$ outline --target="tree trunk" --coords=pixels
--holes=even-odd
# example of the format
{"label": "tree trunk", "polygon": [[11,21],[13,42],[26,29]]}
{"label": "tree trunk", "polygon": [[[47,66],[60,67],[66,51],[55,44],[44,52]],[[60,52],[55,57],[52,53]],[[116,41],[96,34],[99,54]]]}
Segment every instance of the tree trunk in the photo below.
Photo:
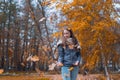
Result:
{"label": "tree trunk", "polygon": [[5,52],[5,71],[8,72],[9,64],[9,58],[8,54],[9,42],[9,33],[7,31],[7,39]]}
{"label": "tree trunk", "polygon": [[[105,59],[104,53],[101,53],[102,64],[104,68],[104,75],[106,76],[106,80],[110,80],[109,73],[108,72],[107,65]],[[99,38],[98,41],[101,51],[103,49],[102,44]]]}

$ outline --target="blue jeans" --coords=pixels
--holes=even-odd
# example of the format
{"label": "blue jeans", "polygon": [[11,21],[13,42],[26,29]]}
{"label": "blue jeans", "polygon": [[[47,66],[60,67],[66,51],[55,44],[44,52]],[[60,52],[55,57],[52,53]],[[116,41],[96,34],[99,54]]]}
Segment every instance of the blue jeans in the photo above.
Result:
{"label": "blue jeans", "polygon": [[69,68],[71,67],[67,67],[63,66],[61,69],[62,77],[63,80],[76,80],[78,74],[79,68],[78,66],[74,67],[73,70],[69,71]]}

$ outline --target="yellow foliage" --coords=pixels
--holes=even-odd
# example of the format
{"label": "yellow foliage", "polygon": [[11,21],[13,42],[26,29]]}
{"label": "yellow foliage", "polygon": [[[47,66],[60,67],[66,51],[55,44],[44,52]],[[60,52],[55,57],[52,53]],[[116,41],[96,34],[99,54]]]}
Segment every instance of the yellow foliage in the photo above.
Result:
{"label": "yellow foliage", "polygon": [[62,32],[56,32],[51,35],[52,36],[57,38],[62,36]]}
{"label": "yellow foliage", "polygon": [[51,0],[51,4],[52,3],[56,2],[56,0]]}
{"label": "yellow foliage", "polygon": [[58,4],[56,7],[57,9],[61,7],[62,5],[63,4]]}
{"label": "yellow foliage", "polygon": [[41,4],[41,6],[46,6],[50,4],[50,2],[48,1],[43,1]]}
{"label": "yellow foliage", "polygon": [[[91,68],[92,69],[99,60],[100,56],[99,56],[102,53],[106,54],[110,54],[111,49],[113,51],[111,46],[117,42],[120,40],[118,40],[119,36],[114,33],[111,29],[114,25],[115,28],[117,24],[115,20],[116,19],[111,19],[111,12],[113,12],[115,11],[112,5],[112,0],[105,0],[107,1],[99,0],[74,0],[70,3],[64,4],[60,3],[57,7],[62,9],[62,13],[66,16],[67,20],[66,21],[62,21],[59,25],[61,29],[63,25],[64,26],[67,26],[71,28],[75,34],[76,38],[77,36],[78,41],[80,41],[82,49],[81,52],[82,52],[82,56],[84,57]],[[58,36],[59,33],[56,33],[52,35],[54,36]],[[88,58],[87,54],[91,54],[90,55]],[[116,16],[115,14],[114,16]],[[102,50],[101,48],[102,46]],[[99,55],[97,54],[99,53]]]}
{"label": "yellow foliage", "polygon": [[31,60],[32,61],[37,62],[35,61],[39,61],[39,57],[36,55],[32,57]]}
{"label": "yellow foliage", "polygon": [[0,69],[0,74],[1,74],[5,71],[3,69]]}

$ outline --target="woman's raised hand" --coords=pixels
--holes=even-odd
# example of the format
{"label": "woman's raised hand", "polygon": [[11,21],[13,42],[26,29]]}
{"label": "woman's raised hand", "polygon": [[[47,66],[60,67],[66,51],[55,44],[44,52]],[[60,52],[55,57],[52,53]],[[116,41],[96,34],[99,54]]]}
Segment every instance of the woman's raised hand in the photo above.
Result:
{"label": "woman's raised hand", "polygon": [[61,66],[60,67],[64,65],[60,62],[59,63],[58,61],[57,66]]}

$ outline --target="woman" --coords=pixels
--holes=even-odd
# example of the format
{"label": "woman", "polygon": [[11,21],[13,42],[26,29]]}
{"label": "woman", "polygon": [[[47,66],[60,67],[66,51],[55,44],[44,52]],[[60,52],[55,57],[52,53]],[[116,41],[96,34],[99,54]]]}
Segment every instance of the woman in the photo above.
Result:
{"label": "woman", "polygon": [[80,55],[80,47],[77,40],[73,34],[72,30],[70,29],[64,29],[63,32],[63,36],[61,40],[57,43],[58,47],[58,51],[59,55],[58,59],[58,63],[57,65],[61,67],[61,71],[63,80],[76,80],[79,69]]}

